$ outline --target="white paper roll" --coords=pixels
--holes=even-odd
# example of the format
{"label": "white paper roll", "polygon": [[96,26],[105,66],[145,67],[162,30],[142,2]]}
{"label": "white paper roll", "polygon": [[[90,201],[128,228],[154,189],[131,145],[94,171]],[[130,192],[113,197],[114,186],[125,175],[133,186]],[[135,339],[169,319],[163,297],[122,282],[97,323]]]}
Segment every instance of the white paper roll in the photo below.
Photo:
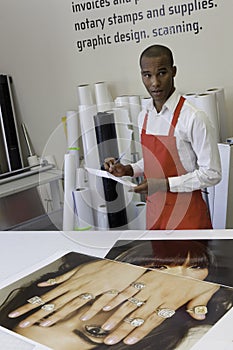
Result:
{"label": "white paper roll", "polygon": [[131,120],[133,124],[133,125],[138,126],[138,116],[141,110],[141,105],[140,96],[136,95],[133,95],[128,97],[129,105],[130,114]]}
{"label": "white paper roll", "polygon": [[114,107],[111,112],[115,115],[114,116],[115,125],[117,136],[119,154],[123,154],[124,152],[124,158],[121,163],[127,162],[127,164],[130,160],[131,158],[131,154],[132,134],[133,134],[131,122],[129,116],[129,112],[127,108],[121,107]]}
{"label": "white paper roll", "polygon": [[112,97],[110,93],[106,82],[98,82],[94,84],[95,95],[97,108],[98,112],[103,112],[112,108],[114,105]]}
{"label": "white paper roll", "polygon": [[209,93],[215,94],[217,103],[218,117],[220,132],[220,142],[224,142],[223,143],[226,141],[227,137],[231,136],[229,133],[228,125],[227,120],[228,120],[227,115],[225,99],[225,93],[223,88],[211,88],[206,90]]}
{"label": "white paper roll", "polygon": [[107,208],[105,204],[102,204],[98,206],[97,215],[97,229],[100,230],[108,230],[109,228],[108,217],[107,212]]}
{"label": "white paper roll", "polygon": [[203,94],[198,94],[194,99],[194,105],[199,109],[205,112],[208,116],[209,120],[214,128],[216,135],[217,142],[220,142],[220,133],[218,121],[218,114],[216,98],[214,94],[206,93],[201,93]]}
{"label": "white paper roll", "polygon": [[78,117],[78,112],[76,111],[67,111],[66,114],[67,120],[66,118],[67,136],[67,143],[68,153],[73,154],[75,158],[76,166],[77,169],[79,166],[79,157],[80,159],[78,140],[79,136]]}
{"label": "white paper roll", "polygon": [[79,135],[78,128],[78,112],[76,111],[67,111],[66,114],[67,120],[66,118],[67,134],[67,143],[68,149],[71,148],[78,148],[78,139]]}
{"label": "white paper roll", "polygon": [[195,104],[195,100],[197,93],[185,93],[187,94],[183,94],[184,98],[190,102],[190,103]]}
{"label": "white paper roll", "polygon": [[146,203],[144,202],[132,202],[133,209],[132,207],[131,209],[132,213],[131,214],[132,219],[131,220],[129,223],[131,231],[132,230],[145,230],[146,228]]}
{"label": "white paper roll", "polygon": [[75,230],[81,230],[79,231],[90,230],[94,230],[94,219],[93,214],[91,197],[89,188],[85,187],[81,187],[83,188],[77,188],[74,192],[73,190],[73,195],[75,210]]}
{"label": "white paper roll", "polygon": [[129,96],[129,102],[130,116],[133,126],[133,136],[132,149],[132,153],[139,153],[141,156],[142,150],[141,152],[141,147],[139,131],[138,124],[138,117],[141,110],[142,109],[141,106],[140,96],[134,95],[136,96]]}
{"label": "white paper roll", "polygon": [[91,88],[91,86],[87,84],[85,85],[80,85],[77,87],[77,91],[78,103],[80,105],[90,106],[94,104]]}
{"label": "white paper roll", "polygon": [[142,97],[141,100],[141,107],[142,109],[146,109],[149,102],[151,98],[149,97]]}
{"label": "white paper roll", "polygon": [[88,180],[88,178],[86,170],[83,168],[77,168],[76,171],[76,188],[87,187],[89,187]]}
{"label": "white paper roll", "polygon": [[80,106],[79,109],[79,117],[81,130],[83,147],[84,153],[84,157],[86,166],[91,167],[95,167],[99,166],[99,159],[97,143],[96,136],[95,132],[94,117],[97,113],[97,108],[96,104],[91,106]]}
{"label": "white paper roll", "polygon": [[64,197],[63,218],[63,230],[66,231],[73,230],[74,228],[74,205],[73,196],[72,194],[75,189],[76,183],[76,166],[75,157],[71,154],[65,154],[64,161]]}
{"label": "white paper roll", "polygon": [[129,100],[128,95],[120,95],[122,96],[117,96],[114,101],[115,102],[115,106],[127,106],[125,107],[129,108]]}
{"label": "white paper roll", "polygon": [[[84,153],[84,162],[87,167],[99,169],[100,168],[100,164],[98,148],[95,130],[94,117],[97,113],[97,108],[96,104],[91,106],[79,106],[79,114],[80,124],[82,136],[83,149]],[[91,191],[92,204],[94,209],[97,209],[104,197],[104,191],[103,186],[102,179],[98,178],[98,179],[93,175],[89,174],[87,175],[89,187]]]}

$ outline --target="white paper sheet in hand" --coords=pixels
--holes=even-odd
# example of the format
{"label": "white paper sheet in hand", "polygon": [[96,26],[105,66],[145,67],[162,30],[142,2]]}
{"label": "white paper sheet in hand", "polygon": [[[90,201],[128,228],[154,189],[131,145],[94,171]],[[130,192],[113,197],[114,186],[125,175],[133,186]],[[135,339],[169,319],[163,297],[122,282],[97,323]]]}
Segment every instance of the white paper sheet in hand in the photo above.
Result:
{"label": "white paper sheet in hand", "polygon": [[137,185],[128,180],[121,177],[117,177],[106,171],[102,170],[95,169],[87,167],[84,168],[91,174],[101,177],[112,179],[126,186],[132,187],[136,187]]}

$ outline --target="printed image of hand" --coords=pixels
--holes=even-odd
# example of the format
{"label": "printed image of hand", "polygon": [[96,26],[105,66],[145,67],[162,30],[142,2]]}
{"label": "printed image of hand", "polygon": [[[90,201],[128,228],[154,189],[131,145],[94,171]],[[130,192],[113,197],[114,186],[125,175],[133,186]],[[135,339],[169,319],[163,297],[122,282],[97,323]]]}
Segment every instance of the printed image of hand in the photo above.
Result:
{"label": "printed image of hand", "polygon": [[[34,313],[29,316],[25,316],[25,319],[19,323],[19,327],[25,328],[39,322],[42,327],[50,326],[66,317],[79,309],[88,302],[93,301],[94,309],[94,314],[101,310],[115,295],[123,290],[130,285],[130,283],[145,273],[146,269],[136,266],[108,260],[100,260],[93,262],[84,264],[58,277],[39,283],[38,286],[42,288],[54,284],[54,288],[48,292],[44,294],[38,299],[30,301],[17,309],[12,311],[8,316],[12,318],[18,317],[26,313],[31,310],[36,309]],[[44,308],[45,306],[48,317],[44,320]],[[95,303],[96,296],[98,298]],[[38,305],[41,308],[38,310]]]}
{"label": "printed image of hand", "polygon": [[[137,283],[128,287],[105,306],[102,310],[110,311],[116,308],[116,310],[101,327],[104,329],[112,332],[104,339],[104,344],[112,345],[122,341],[126,344],[130,345],[138,342],[169,317],[173,317],[173,313],[182,306],[186,304],[186,309],[190,316],[199,321],[204,320],[206,316],[208,302],[220,287],[216,284],[201,281],[190,278],[177,276],[171,274],[158,271],[148,271],[136,281]],[[137,288],[137,294],[134,293]]]}

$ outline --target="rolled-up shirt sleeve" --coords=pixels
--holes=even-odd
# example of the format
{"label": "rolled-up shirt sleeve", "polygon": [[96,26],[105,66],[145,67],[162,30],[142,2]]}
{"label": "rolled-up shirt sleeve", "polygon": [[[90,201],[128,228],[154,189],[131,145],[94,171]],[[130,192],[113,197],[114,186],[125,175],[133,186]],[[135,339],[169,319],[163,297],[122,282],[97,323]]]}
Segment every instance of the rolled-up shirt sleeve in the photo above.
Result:
{"label": "rolled-up shirt sleeve", "polygon": [[134,174],[133,176],[135,177],[139,177],[144,175],[144,160],[142,159],[141,158],[138,162],[131,164],[132,168],[133,168]]}
{"label": "rolled-up shirt sleeve", "polygon": [[[171,192],[188,192],[213,186],[220,182],[221,178],[221,165],[219,152],[216,137],[216,132],[205,113],[200,111],[197,111],[191,116],[187,130],[185,131],[187,140],[196,156],[196,165],[193,170],[187,169],[189,164],[188,160],[184,161],[187,173],[180,176],[170,177],[168,179]],[[182,133],[182,125],[179,132]]]}

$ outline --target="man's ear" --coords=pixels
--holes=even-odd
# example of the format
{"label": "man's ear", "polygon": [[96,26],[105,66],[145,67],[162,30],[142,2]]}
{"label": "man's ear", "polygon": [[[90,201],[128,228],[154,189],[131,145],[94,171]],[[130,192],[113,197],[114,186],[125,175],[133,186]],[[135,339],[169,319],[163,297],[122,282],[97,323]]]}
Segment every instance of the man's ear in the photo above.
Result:
{"label": "man's ear", "polygon": [[174,66],[172,68],[172,73],[173,77],[175,77],[177,72],[177,68],[178,67]]}

